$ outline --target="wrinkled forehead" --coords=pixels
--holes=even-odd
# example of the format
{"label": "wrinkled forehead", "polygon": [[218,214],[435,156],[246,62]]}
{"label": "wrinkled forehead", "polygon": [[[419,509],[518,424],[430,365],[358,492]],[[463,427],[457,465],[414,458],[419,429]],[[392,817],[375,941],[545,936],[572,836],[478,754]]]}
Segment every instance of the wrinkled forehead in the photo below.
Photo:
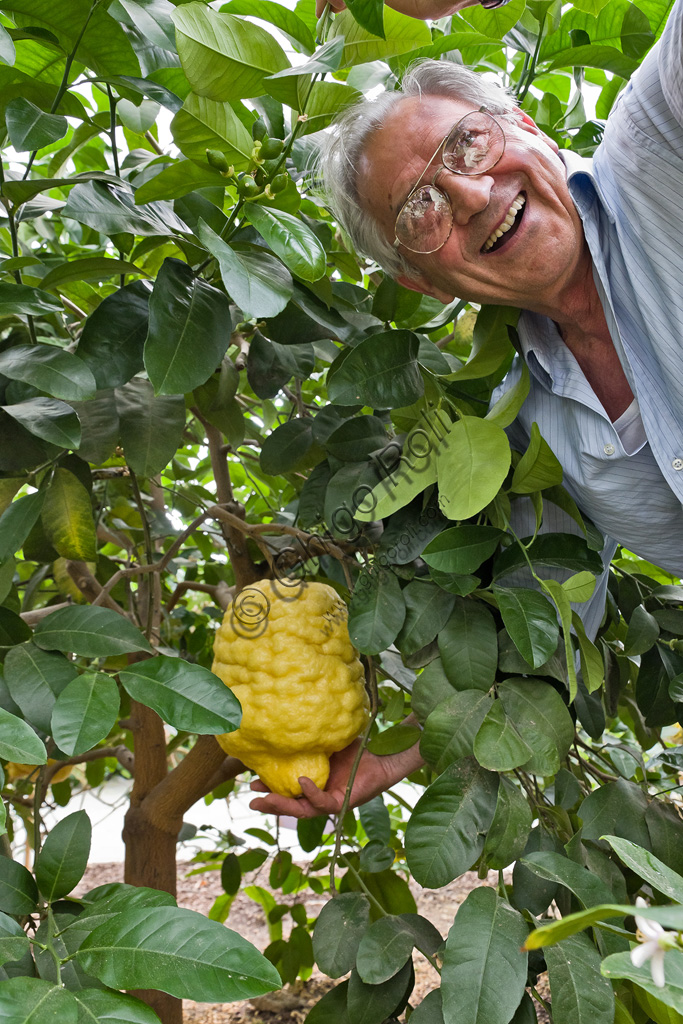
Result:
{"label": "wrinkled forehead", "polygon": [[472,109],[471,102],[434,95],[404,98],[390,111],[383,124],[371,133],[358,161],[358,190],[362,206],[381,223],[392,223],[406,198],[422,174],[440,144],[453,125]]}

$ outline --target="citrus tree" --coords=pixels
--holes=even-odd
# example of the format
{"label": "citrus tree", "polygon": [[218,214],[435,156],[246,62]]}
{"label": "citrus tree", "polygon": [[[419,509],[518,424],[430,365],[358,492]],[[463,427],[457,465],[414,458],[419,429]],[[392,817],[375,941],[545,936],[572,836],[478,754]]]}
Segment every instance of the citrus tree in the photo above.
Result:
{"label": "citrus tree", "polygon": [[[512,451],[505,433],[526,395],[526,377],[500,401],[490,399],[514,357],[516,310],[440,303],[402,288],[356,254],[310,187],[317,133],[365,91],[395,87],[405,67],[418,56],[460,61],[498,76],[558,146],[591,155],[616,96],[665,26],[669,0],[513,1],[494,13],[475,7],[430,26],[366,0],[316,23],[313,1],[232,0],[224,5],[164,0],[1,0],[0,68],[3,153],[0,198],[0,752],[4,769],[0,871],[0,1007],[7,1020],[180,1022],[182,996],[216,1002],[250,997],[310,972],[313,960],[333,979],[352,973],[313,1008],[308,1020],[377,1024],[409,1013],[416,1023],[534,1021],[537,976],[548,970],[555,1024],[667,1024],[683,1019],[679,933],[683,896],[683,847],[677,795],[683,751],[661,736],[682,714],[683,588],[661,571],[622,551],[612,568],[605,618],[596,642],[587,637],[577,610],[593,593],[602,539],[563,490],[560,464],[537,432],[524,452]],[[311,580],[330,582],[349,604],[350,637],[363,655],[373,715],[363,742],[380,755],[419,745],[427,766],[412,778],[425,792],[410,812],[391,796],[340,815],[334,836],[323,819],[300,822],[300,844],[318,857],[306,874],[281,850],[270,862],[270,886],[288,896],[309,886],[333,895],[317,922],[258,886],[250,892],[266,909],[272,940],[265,957],[223,925],[244,873],[264,862],[266,848],[206,854],[204,867],[220,867],[226,893],[207,920],[175,906],[175,851],[184,812],[202,797],[227,796],[242,768],[213,738],[239,727],[240,704],[210,670],[214,631],[226,607],[243,622],[254,616],[248,588],[263,578],[302,588]],[[41,810],[119,769],[134,778],[125,825],[125,882],[69,899],[87,864],[91,826],[84,811],[69,814],[45,838]],[[437,889],[471,868],[498,871],[498,886],[476,888],[459,911],[446,940],[417,913],[406,879]],[[639,893],[655,906],[638,913],[664,930],[650,950],[666,981],[628,952],[635,940],[630,908]],[[435,990],[418,1006],[411,1003],[414,948],[434,967]],[[532,502],[537,531],[520,539],[509,525],[517,501]],[[21,820],[35,852],[31,871],[13,858],[12,837]],[[573,535],[541,531],[550,503],[573,520]],[[556,915],[565,919],[549,933],[537,927]]]}

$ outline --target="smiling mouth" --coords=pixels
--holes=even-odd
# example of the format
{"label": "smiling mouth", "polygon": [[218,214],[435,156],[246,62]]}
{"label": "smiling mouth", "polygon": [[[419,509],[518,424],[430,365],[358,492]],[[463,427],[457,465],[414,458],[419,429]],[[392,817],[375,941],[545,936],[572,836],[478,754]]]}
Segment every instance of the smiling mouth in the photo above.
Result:
{"label": "smiling mouth", "polygon": [[497,251],[514,235],[521,221],[526,200],[524,193],[520,193],[511,205],[504,220],[497,229],[493,231],[482,247],[480,251],[485,254]]}

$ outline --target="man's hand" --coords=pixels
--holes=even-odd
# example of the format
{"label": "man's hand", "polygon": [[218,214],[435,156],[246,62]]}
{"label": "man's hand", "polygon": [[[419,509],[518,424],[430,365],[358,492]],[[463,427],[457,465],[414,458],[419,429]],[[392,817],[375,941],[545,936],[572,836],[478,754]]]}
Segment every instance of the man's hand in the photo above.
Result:
{"label": "man's hand", "polygon": [[[387,0],[387,5],[400,12],[414,18],[424,20],[435,20],[455,13],[463,8],[477,4],[480,0]],[[329,0],[329,5],[335,13],[347,7],[343,0]],[[316,0],[316,16],[320,18],[327,5],[327,0]]]}
{"label": "man's hand", "polygon": [[[325,790],[321,790],[308,778],[300,778],[303,794],[300,798],[283,797],[272,793],[259,781],[251,782],[251,789],[269,795],[252,799],[250,808],[263,812],[300,818],[310,818],[325,814],[338,814],[342,807],[350,774],[360,741],[356,740],[343,750],[332,755],[330,761],[330,775]],[[417,744],[408,750],[393,755],[377,756],[366,750],[362,755],[354,781],[349,807],[354,807],[364,803],[401,780],[424,764]]]}

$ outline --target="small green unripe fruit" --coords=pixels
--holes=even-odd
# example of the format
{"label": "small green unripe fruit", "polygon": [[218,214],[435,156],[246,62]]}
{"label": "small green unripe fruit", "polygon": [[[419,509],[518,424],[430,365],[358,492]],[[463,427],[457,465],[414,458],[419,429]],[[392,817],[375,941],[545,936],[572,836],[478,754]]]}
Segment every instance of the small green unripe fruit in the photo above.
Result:
{"label": "small green unripe fruit", "polygon": [[260,155],[264,159],[274,159],[281,154],[283,147],[283,142],[278,139],[268,138],[263,140]]}
{"label": "small green unripe fruit", "polygon": [[287,186],[290,179],[288,173],[282,173],[275,176],[270,185],[271,192],[275,194],[283,191]]}
{"label": "small green unripe fruit", "polygon": [[209,165],[222,173],[227,174],[229,170],[229,165],[226,156],[219,150],[206,148],[207,161]]}
{"label": "small green unripe fruit", "polygon": [[251,131],[253,140],[256,141],[263,141],[267,134],[267,129],[264,121],[260,117],[252,123]]}
{"label": "small green unripe fruit", "polygon": [[237,187],[239,194],[245,198],[253,198],[261,193],[261,189],[254,179],[251,175],[246,175],[238,181]]}

